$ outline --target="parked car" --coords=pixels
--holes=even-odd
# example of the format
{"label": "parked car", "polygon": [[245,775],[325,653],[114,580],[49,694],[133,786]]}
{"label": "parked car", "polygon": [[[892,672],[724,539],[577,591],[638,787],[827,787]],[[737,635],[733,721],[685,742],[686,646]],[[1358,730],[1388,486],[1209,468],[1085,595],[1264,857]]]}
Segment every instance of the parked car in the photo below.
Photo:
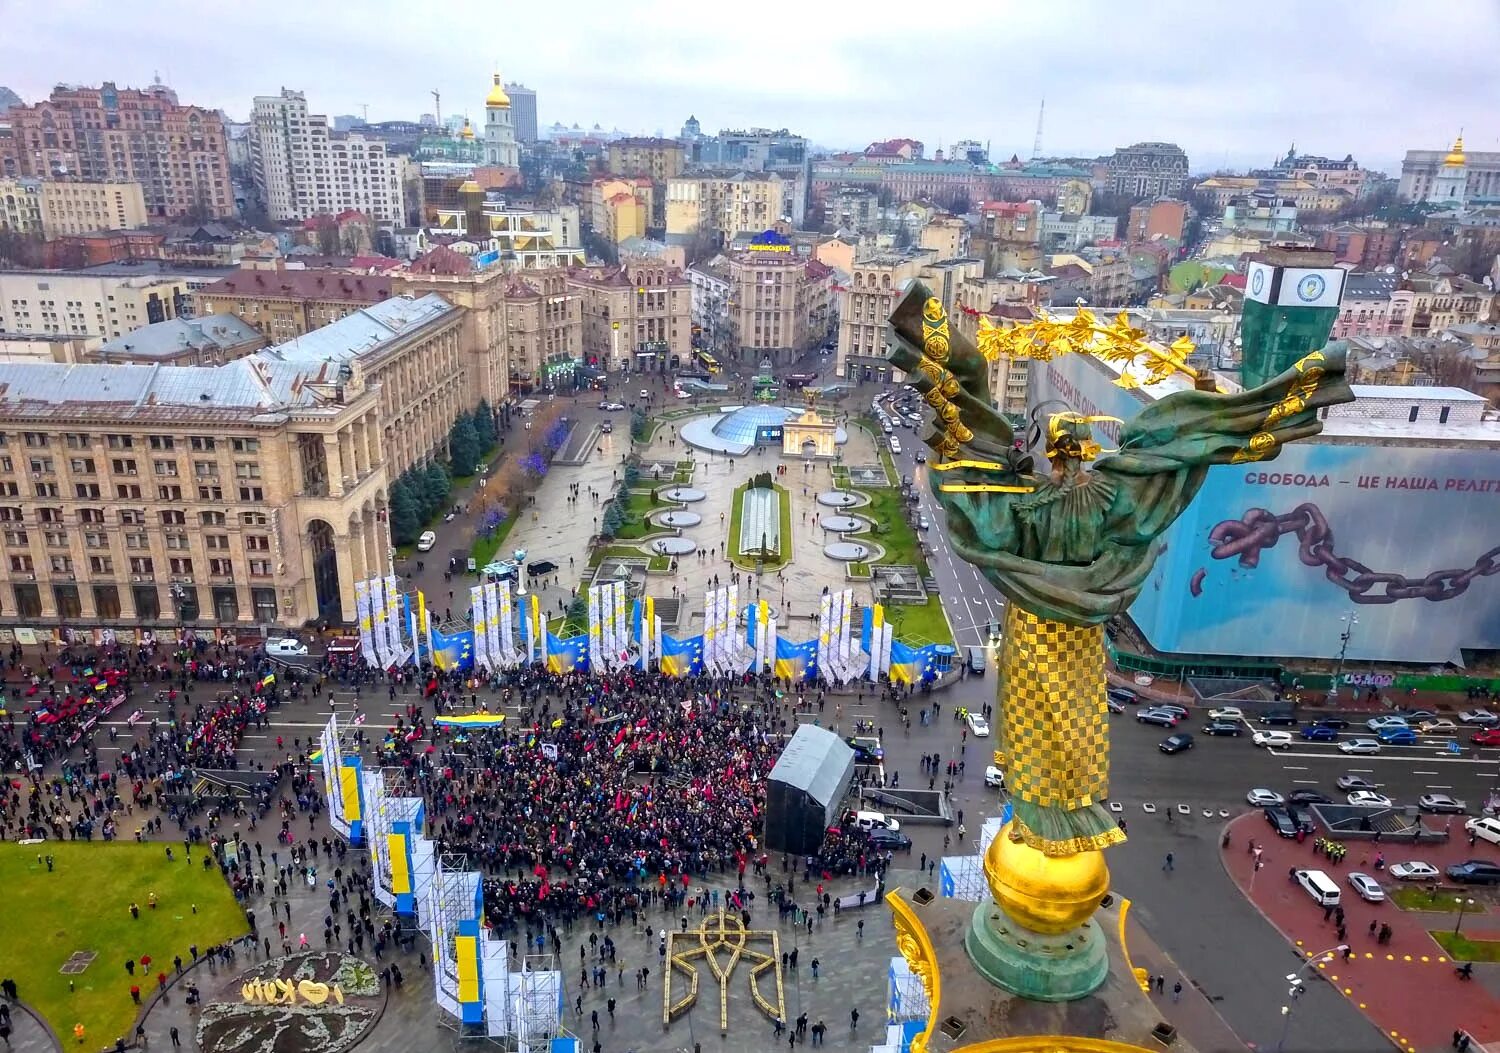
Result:
{"label": "parked car", "polygon": [[1180,721],[1187,719],[1189,712],[1185,707],[1176,704],[1164,703],[1156,703],[1151,707],[1175,714]]}
{"label": "parked car", "polygon": [[1374,783],[1359,775],[1347,774],[1337,779],[1337,785],[1339,789],[1344,791],[1363,790],[1377,790],[1380,784]]}
{"label": "parked car", "polygon": [[918,520],[918,528],[924,532],[930,530],[930,521],[927,515],[924,513],[919,515]]}
{"label": "parked car", "polygon": [[1444,718],[1432,718],[1421,722],[1418,729],[1424,734],[1452,734],[1457,732],[1458,726],[1454,721]]}
{"label": "parked car", "polygon": [[964,717],[969,730],[975,737],[988,737],[990,733],[990,726],[982,714],[971,711]]}
{"label": "parked car", "polygon": [[1429,793],[1419,796],[1418,805],[1421,810],[1437,814],[1464,814],[1467,810],[1464,802],[1447,794],[1439,793]]}
{"label": "parked car", "polygon": [[1380,742],[1367,738],[1350,739],[1340,743],[1339,749],[1346,754],[1378,754],[1382,748]]}
{"label": "parked car", "polygon": [[1393,878],[1404,881],[1417,880],[1436,880],[1441,876],[1437,868],[1423,861],[1405,861],[1389,866],[1388,871]]}
{"label": "parked car", "polygon": [[1156,708],[1147,708],[1136,711],[1136,718],[1138,722],[1153,724],[1166,727],[1175,727],[1179,720],[1176,714]]}
{"label": "parked car", "polygon": [[1328,804],[1333,803],[1331,798],[1315,790],[1299,789],[1287,794],[1287,801],[1292,804]]}
{"label": "parked car", "polygon": [[1299,722],[1294,713],[1287,711],[1274,711],[1265,713],[1259,716],[1258,722],[1267,726],[1296,726]]}
{"label": "parked car", "polygon": [[268,656],[279,657],[303,657],[309,654],[308,645],[295,637],[272,638],[265,641],[265,650]]}
{"label": "parked car", "polygon": [[1349,725],[1349,721],[1341,717],[1329,716],[1318,716],[1311,722],[1315,725],[1320,726],[1324,726],[1340,730],[1346,729]]}
{"label": "parked car", "polygon": [[1238,737],[1243,732],[1243,724],[1234,721],[1220,720],[1214,720],[1202,728],[1202,733],[1212,736],[1229,736]]}
{"label": "parked car", "polygon": [[1378,732],[1378,739],[1382,745],[1416,745],[1418,740],[1418,734],[1408,727],[1389,727]]}
{"label": "parked car", "polygon": [[1293,739],[1290,733],[1282,731],[1255,731],[1252,740],[1255,746],[1262,746],[1269,749],[1287,749],[1292,745]]}
{"label": "parked car", "polygon": [[1278,806],[1285,805],[1285,798],[1281,794],[1266,788],[1254,788],[1247,792],[1247,800],[1251,805],[1263,807]]}
{"label": "parked car", "polygon": [[1368,730],[1377,733],[1387,728],[1405,728],[1409,726],[1405,718],[1393,716],[1384,716],[1369,719],[1365,722]]}
{"label": "parked car", "polygon": [[1185,732],[1170,735],[1159,744],[1160,751],[1164,753],[1173,754],[1191,749],[1194,744],[1192,734]]}
{"label": "parked car", "polygon": [[1239,707],[1229,706],[1211,709],[1209,715],[1210,719],[1215,720],[1223,720],[1227,721],[1244,719],[1244,713]]}
{"label": "parked car", "polygon": [[1369,790],[1358,790],[1349,793],[1347,797],[1348,803],[1353,806],[1368,806],[1389,808],[1393,805],[1390,798],[1378,792]]}
{"label": "parked car", "polygon": [[1301,737],[1309,741],[1328,742],[1337,741],[1339,734],[1338,730],[1321,724],[1314,724],[1303,727],[1300,732]]}
{"label": "parked car", "polygon": [[987,787],[998,788],[1004,788],[1005,783],[1003,770],[993,765],[986,766],[984,782]]}
{"label": "parked car", "polygon": [[1451,880],[1467,884],[1500,884],[1500,864],[1484,860],[1471,859],[1463,862],[1450,865],[1445,870],[1447,877]]}
{"label": "parked car", "polygon": [[846,813],[844,819],[845,825],[865,830],[883,829],[891,831],[900,831],[900,825],[898,821],[887,816],[881,811],[853,811]]}
{"label": "parked car", "polygon": [[912,847],[912,840],[908,834],[887,829],[874,829],[869,832],[868,839],[871,846],[877,849],[895,851],[909,851]]}
{"label": "parked car", "polygon": [[419,537],[416,547],[419,552],[428,552],[435,546],[437,538],[434,531],[429,530],[423,532]]}
{"label": "parked car", "polygon": [[1278,835],[1284,838],[1295,838],[1297,834],[1297,826],[1285,809],[1280,807],[1268,807],[1264,811],[1267,822],[1271,825]]}
{"label": "parked car", "polygon": [[1475,709],[1460,713],[1458,718],[1463,724],[1487,727],[1493,727],[1500,724],[1500,717],[1485,709]]}
{"label": "parked car", "polygon": [[528,574],[537,576],[555,573],[558,569],[558,564],[553,561],[545,559],[541,559],[528,563],[527,568]]}
{"label": "parked car", "polygon": [[1373,903],[1383,902],[1386,898],[1384,890],[1375,879],[1366,874],[1359,872],[1351,872],[1347,877],[1348,883],[1363,900]]}
{"label": "parked car", "polygon": [[845,739],[846,744],[854,751],[856,764],[877,764],[883,760],[883,749],[876,738],[872,737],[850,736]]}
{"label": "parked car", "polygon": [[1312,816],[1305,806],[1298,806],[1288,802],[1285,808],[1297,829],[1305,834],[1314,834],[1317,828]]}

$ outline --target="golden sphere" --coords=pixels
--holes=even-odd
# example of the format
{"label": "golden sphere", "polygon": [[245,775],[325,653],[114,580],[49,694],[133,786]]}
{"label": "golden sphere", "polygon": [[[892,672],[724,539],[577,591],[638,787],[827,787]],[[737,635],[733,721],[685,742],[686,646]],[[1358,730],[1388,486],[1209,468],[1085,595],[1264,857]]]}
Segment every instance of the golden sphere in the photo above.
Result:
{"label": "golden sphere", "polygon": [[1050,857],[1011,836],[1015,823],[1013,819],[994,840],[985,855],[984,872],[994,900],[1014,921],[1032,931],[1044,934],[1060,934],[1081,925],[1094,913],[1109,887],[1109,872],[1101,851],[1091,850],[1064,857]]}

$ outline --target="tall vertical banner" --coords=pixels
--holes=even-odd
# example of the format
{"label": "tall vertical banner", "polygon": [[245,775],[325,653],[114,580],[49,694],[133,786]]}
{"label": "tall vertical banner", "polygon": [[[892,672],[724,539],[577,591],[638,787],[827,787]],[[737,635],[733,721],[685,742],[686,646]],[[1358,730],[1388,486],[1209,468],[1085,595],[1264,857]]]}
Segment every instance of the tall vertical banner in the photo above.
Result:
{"label": "tall vertical banner", "polygon": [[894,637],[894,627],[888,621],[884,626],[881,644],[881,672],[888,674],[891,666]]}
{"label": "tall vertical banner", "polygon": [[867,670],[870,681],[878,683],[882,669],[881,661],[882,655],[882,640],[885,626],[883,605],[875,603],[868,613],[870,629],[867,640],[869,659]]}
{"label": "tall vertical banner", "polygon": [[853,594],[852,589],[845,589],[842,593],[841,609],[843,614],[840,628],[839,653],[841,662],[847,667],[851,657],[851,628],[853,604]]}
{"label": "tall vertical banner", "polygon": [[484,587],[487,617],[487,651],[491,670],[509,666],[505,652],[502,646],[500,625],[503,615],[500,609],[499,590],[495,582],[488,582]]}
{"label": "tall vertical banner", "polygon": [[651,649],[654,661],[659,668],[663,656],[662,639],[662,626],[660,617],[654,614],[654,603],[650,630],[651,638]]}
{"label": "tall vertical banner", "polygon": [[504,665],[508,667],[516,665],[516,650],[514,636],[514,613],[509,579],[497,584],[500,610],[500,648]]}
{"label": "tall vertical banner", "polygon": [[616,583],[613,597],[615,638],[613,642],[612,653],[616,665],[623,668],[629,661],[627,652],[630,644],[630,628],[625,616],[626,587],[624,581]]}
{"label": "tall vertical banner", "polygon": [[391,654],[391,664],[402,662],[406,653],[401,638],[402,621],[400,614],[400,596],[398,579],[393,575],[385,577],[385,587],[387,610],[387,647]]}
{"label": "tall vertical banner", "polygon": [[600,621],[600,586],[590,585],[587,594],[587,643],[590,668],[596,671],[603,669],[600,656],[602,628]]}
{"label": "tall vertical banner", "polygon": [[703,639],[702,648],[702,660],[705,668],[712,669],[714,665],[716,638],[716,590],[709,588],[705,594]]}
{"label": "tall vertical banner", "polygon": [[488,638],[486,632],[486,621],[487,617],[485,593],[482,585],[471,586],[471,620],[473,628],[473,658],[475,667],[493,665],[487,650]]}
{"label": "tall vertical banner", "polygon": [[373,631],[372,601],[369,581],[359,581],[355,583],[357,612],[361,653],[366,663],[373,666],[377,663]]}
{"label": "tall vertical banner", "polygon": [[419,630],[425,639],[426,652],[430,657],[433,653],[430,626],[430,621],[425,601],[425,593],[419,589],[416,593],[416,620],[413,626],[413,646],[416,664],[421,664],[423,642],[419,642],[418,635]]}
{"label": "tall vertical banner", "polygon": [[726,672],[734,674],[739,672],[744,637],[740,630],[738,585],[732,582],[726,590],[725,637],[726,653],[725,657],[729,667]]}
{"label": "tall vertical banner", "polygon": [[817,659],[819,670],[826,678],[829,670],[831,620],[832,616],[832,597],[828,591],[824,591],[820,597],[818,642],[817,651]]}
{"label": "tall vertical banner", "polygon": [[549,635],[547,620],[541,609],[538,595],[534,591],[531,596],[533,614],[536,621],[535,630],[538,648],[538,655],[537,659],[543,667],[547,667],[549,655],[548,639]]}
{"label": "tall vertical banner", "polygon": [[389,611],[384,597],[385,583],[381,578],[373,578],[368,581],[374,618],[373,633],[373,644],[379,668],[387,668],[393,661],[389,648],[387,622]]}
{"label": "tall vertical banner", "polygon": [[616,653],[616,633],[614,595],[619,583],[609,582],[600,589],[600,620],[601,624],[600,643],[601,658],[606,669],[614,668]]}

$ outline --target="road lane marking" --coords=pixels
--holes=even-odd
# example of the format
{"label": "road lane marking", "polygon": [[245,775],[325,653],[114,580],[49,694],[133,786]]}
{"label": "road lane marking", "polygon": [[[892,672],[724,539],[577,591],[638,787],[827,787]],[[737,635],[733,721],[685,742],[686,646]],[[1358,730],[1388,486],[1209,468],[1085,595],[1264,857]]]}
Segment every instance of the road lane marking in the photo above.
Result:
{"label": "road lane marking", "polygon": [[1295,771],[1304,771],[1308,770],[1308,766],[1300,766],[1284,765],[1284,770]]}
{"label": "road lane marking", "polygon": [[1373,769],[1348,769],[1352,773],[1373,773]]}
{"label": "road lane marking", "polygon": [[1431,789],[1452,789],[1452,785],[1442,784],[1430,784],[1425,787]]}
{"label": "road lane marking", "polygon": [[1301,779],[1291,780],[1294,784],[1317,785],[1319,781],[1317,780]]}
{"label": "road lane marking", "polygon": [[1414,770],[1411,774],[1418,775],[1426,775],[1430,776],[1440,774],[1435,771],[1418,771]]}
{"label": "road lane marking", "polygon": [[[1488,759],[1460,757],[1436,757],[1416,758],[1408,756],[1379,756],[1364,754],[1365,759],[1374,762],[1404,762],[1417,761],[1431,763],[1460,763],[1473,765],[1491,763]],[[1338,755],[1327,753],[1294,752],[1282,754],[1287,757],[1296,757],[1326,759],[1338,759]],[[1349,769],[1354,772],[1360,769]]]}

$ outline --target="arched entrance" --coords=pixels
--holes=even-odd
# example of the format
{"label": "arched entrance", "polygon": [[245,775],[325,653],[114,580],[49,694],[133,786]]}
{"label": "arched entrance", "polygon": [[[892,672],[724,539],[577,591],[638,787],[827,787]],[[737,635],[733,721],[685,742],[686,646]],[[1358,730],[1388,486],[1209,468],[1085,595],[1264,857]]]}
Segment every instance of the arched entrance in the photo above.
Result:
{"label": "arched entrance", "polygon": [[319,618],[338,622],[342,617],[342,611],[334,530],[326,521],[314,519],[308,523],[308,545],[313,558],[313,573]]}
{"label": "arched entrance", "polygon": [[801,445],[801,454],[805,457],[817,456],[817,444],[815,440],[809,438],[803,441]]}

